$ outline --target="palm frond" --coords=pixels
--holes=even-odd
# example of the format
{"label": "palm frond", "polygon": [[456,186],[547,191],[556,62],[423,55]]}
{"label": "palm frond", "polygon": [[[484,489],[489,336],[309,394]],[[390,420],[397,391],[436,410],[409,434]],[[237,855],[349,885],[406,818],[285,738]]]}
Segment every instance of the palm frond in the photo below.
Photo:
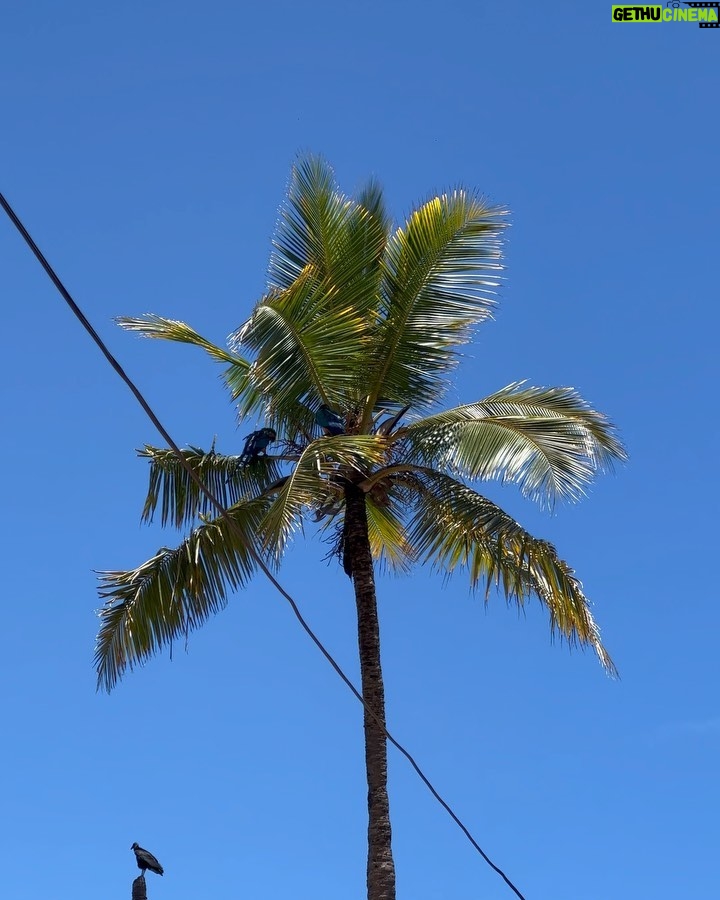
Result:
{"label": "palm frond", "polygon": [[135,332],[145,337],[173,341],[197,346],[206,351],[215,361],[228,364],[222,375],[230,393],[232,400],[238,402],[240,418],[258,411],[261,398],[250,379],[251,363],[235,352],[229,352],[203,337],[190,326],[183,322],[162,317],[152,314],[147,314],[140,317],[117,317],[116,322],[126,330]]}
{"label": "palm frond", "polygon": [[126,330],[135,332],[145,337],[160,339],[190,344],[202,348],[216,361],[229,363],[248,371],[249,363],[238,355],[229,352],[199,335],[192,327],[181,321],[169,319],[152,314],[146,314],[140,317],[117,317],[115,321]]}
{"label": "palm frond", "polygon": [[[142,514],[143,521],[151,522],[159,506],[161,525],[170,524],[178,528],[195,521],[198,516],[216,515],[217,511],[214,505],[200,489],[172,450],[145,445],[144,449],[137,451],[139,456],[150,460],[149,487]],[[242,498],[256,496],[280,477],[281,471],[278,462],[268,457],[260,457],[241,467],[239,455],[227,456],[193,447],[182,450],[183,457],[201,481],[227,509]]]}
{"label": "palm frond", "polygon": [[262,395],[266,418],[285,417],[298,404],[321,402],[337,403],[356,393],[357,371],[366,341],[367,320],[334,291],[330,294],[318,280],[312,268],[308,267],[288,289],[267,296],[256,308],[247,323],[231,337],[231,345],[248,349],[256,355],[250,374],[250,379],[257,393]]}
{"label": "palm frond", "polygon": [[236,408],[238,423],[248,418],[256,417],[264,412],[265,406],[265,399],[259,386],[254,383],[252,376],[253,371],[252,366],[247,371],[240,367],[231,365],[224,370],[221,376],[229,392],[232,401],[236,403]]}
{"label": "palm frond", "polygon": [[127,669],[142,663],[163,647],[187,635],[226,605],[228,590],[236,590],[247,584],[257,565],[250,548],[262,553],[256,537],[260,523],[270,501],[266,498],[244,502],[230,509],[228,514],[231,522],[222,517],[197,527],[177,549],[162,548],[150,559],[131,571],[101,571],[99,593],[104,603],[99,613],[101,624],[97,640],[95,660],[98,676],[98,685],[109,692]]}
{"label": "palm frond", "polygon": [[392,218],[386,208],[382,186],[375,178],[371,178],[358,193],[356,197],[357,204],[374,220],[375,227],[384,238],[381,242],[383,248],[391,232],[392,226]]}
{"label": "palm frond", "polygon": [[413,546],[406,532],[406,522],[394,504],[385,504],[377,502],[372,496],[366,496],[366,507],[370,545],[373,559],[393,570],[404,573],[409,571],[416,557]]}
{"label": "palm frond", "polygon": [[522,605],[530,596],[536,596],[548,610],[552,633],[558,633],[570,643],[592,646],[605,669],[612,674],[616,673],[614,665],[603,645],[580,581],[550,543],[534,537],[498,506],[449,476],[434,473],[417,476],[418,497],[415,513],[409,528],[409,539],[420,557],[448,573],[458,569],[467,569],[473,590],[485,582],[487,601],[492,585],[502,591],[506,599]]}
{"label": "palm frond", "polygon": [[382,319],[375,346],[370,378],[372,406],[381,393],[414,406],[428,406],[439,398],[447,386],[446,377],[457,361],[456,347],[468,341],[472,327],[491,316],[500,268],[501,238],[506,211],[461,189],[434,198],[419,208],[389,239],[385,255],[385,270],[382,286]]}
{"label": "palm frond", "polygon": [[250,319],[230,337],[231,348],[247,348],[256,354],[250,380],[264,400],[266,418],[291,413],[294,406],[319,400],[333,405],[356,406],[365,391],[362,370],[377,317],[382,255],[387,238],[388,222],[378,187],[371,185],[360,196],[367,206],[344,195],[337,188],[332,171],[322,160],[310,157],[294,167],[287,200],[277,229],[270,269],[271,290],[256,307]]}
{"label": "palm frond", "polygon": [[293,168],[286,199],[276,231],[269,271],[270,283],[273,288],[288,289],[310,267],[326,292],[341,291],[343,300],[359,312],[374,305],[379,270],[377,264],[386,242],[389,227],[379,187],[372,183],[361,193],[359,201],[347,197],[338,188],[332,168],[321,157],[309,156],[300,160]]}
{"label": "palm frond", "polygon": [[517,483],[524,494],[550,506],[557,499],[578,499],[596,475],[612,469],[614,462],[626,459],[626,453],[607,417],[595,410],[572,388],[541,388],[515,383],[476,403],[460,406],[419,420],[396,433],[397,438],[407,443],[409,458],[457,473],[469,478],[484,480],[495,479]]}

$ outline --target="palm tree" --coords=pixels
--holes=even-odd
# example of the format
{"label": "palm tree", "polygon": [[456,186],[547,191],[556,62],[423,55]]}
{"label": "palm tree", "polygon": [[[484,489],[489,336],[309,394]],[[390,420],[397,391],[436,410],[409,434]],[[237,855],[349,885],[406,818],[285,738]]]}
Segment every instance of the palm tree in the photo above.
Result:
{"label": "palm tree", "polygon": [[[578,580],[550,543],[534,536],[471,485],[492,479],[515,482],[525,495],[548,504],[563,498],[578,498],[592,478],[625,456],[609,422],[570,388],[543,388],[514,383],[481,400],[442,411],[438,407],[459,357],[457,348],[470,339],[473,327],[492,316],[506,211],[463,189],[440,195],[419,206],[399,229],[391,226],[379,187],[373,181],[353,199],[339,192],[331,169],[320,159],[306,157],[295,166],[273,244],[268,289],[247,320],[230,338],[227,350],[208,341],[184,323],[152,315],[119,320],[124,327],[143,335],[197,345],[224,366],[223,374],[241,421],[260,419],[277,434],[273,453],[247,458],[191,447],[183,451],[184,460],[230,511],[221,517],[171,450],[148,446],[139,454],[150,461],[150,484],[142,517],[193,529],[177,549],[163,548],[136,569],[101,573],[102,610],[96,657],[99,685],[110,691],[122,675],[223,608],[231,591],[245,587],[261,561],[275,570],[291,535],[311,516],[336,553],[355,590],[361,672],[369,820],[367,880],[368,900],[391,900],[396,894],[388,797],[384,699],[374,572],[378,562],[402,570],[429,561],[443,571],[467,570],[473,589],[483,584],[520,606],[533,595],[548,609],[552,630],[570,642],[593,647],[606,670],[614,671]],[[315,417],[321,404],[338,413],[342,424],[329,435]]]}

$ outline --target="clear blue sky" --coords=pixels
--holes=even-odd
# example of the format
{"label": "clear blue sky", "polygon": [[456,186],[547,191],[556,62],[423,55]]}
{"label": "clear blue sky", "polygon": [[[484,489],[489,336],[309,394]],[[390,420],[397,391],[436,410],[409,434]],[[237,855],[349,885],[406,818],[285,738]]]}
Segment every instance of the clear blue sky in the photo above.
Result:
{"label": "clear blue sky", "polygon": [[[599,480],[584,503],[545,516],[511,488],[489,492],[534,531],[552,540],[581,576],[622,679],[609,681],[592,655],[550,644],[547,619],[535,603],[521,616],[497,600],[486,610],[459,576],[446,585],[426,572],[379,582],[389,722],[491,855],[531,900],[661,900],[718,895],[719,610],[716,569],[717,452],[718,88],[720,32],[689,25],[615,25],[605,2],[287,3],[44,3],[5,5],[0,73],[0,187],[177,440],[237,453],[242,437],[211,361],[189,348],[139,340],[115,328],[111,317],[152,312],[185,320],[218,343],[243,320],[262,291],[275,217],[297,151],[323,153],[348,191],[376,174],[398,219],[430,193],[462,182],[513,208],[507,276],[496,321],[480,330],[450,400],[472,401],[514,380],[576,387],[618,424],[632,458],[616,475]],[[365,796],[360,709],[262,578],[183,647],[135,672],[110,696],[96,694],[92,661],[97,602],[94,569],[130,568],[176,536],[138,525],[147,476],[133,449],[161,439],[71,316],[8,221],[0,222],[4,501],[0,778],[3,885],[13,900],[126,898],[134,876],[133,840],[153,850],[167,869],[164,879],[147,876],[151,899],[361,900],[365,881]],[[474,852],[401,758],[391,752],[391,799],[400,900],[509,900],[511,892]],[[319,634],[354,678],[357,672],[351,586],[320,543],[297,543],[282,578]]]}

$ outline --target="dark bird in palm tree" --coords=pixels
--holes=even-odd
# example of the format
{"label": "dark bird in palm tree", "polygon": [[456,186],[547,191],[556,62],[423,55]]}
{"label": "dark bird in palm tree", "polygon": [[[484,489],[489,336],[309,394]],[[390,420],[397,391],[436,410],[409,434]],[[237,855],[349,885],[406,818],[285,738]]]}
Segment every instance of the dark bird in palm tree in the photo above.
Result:
{"label": "dark bird in palm tree", "polygon": [[261,455],[266,455],[266,449],[271,443],[275,441],[277,436],[275,431],[271,428],[263,428],[248,435],[239,461],[240,466],[246,465]]}
{"label": "dark bird in palm tree", "polygon": [[315,419],[318,425],[322,427],[326,435],[334,436],[345,433],[345,427],[343,418],[336,412],[323,403],[319,408],[316,414]]}
{"label": "dark bird in palm tree", "polygon": [[164,871],[161,865],[154,855],[141,847],[135,842],[130,846],[135,854],[138,867],[141,869],[144,877],[145,870],[149,869],[150,871],[162,876]]}

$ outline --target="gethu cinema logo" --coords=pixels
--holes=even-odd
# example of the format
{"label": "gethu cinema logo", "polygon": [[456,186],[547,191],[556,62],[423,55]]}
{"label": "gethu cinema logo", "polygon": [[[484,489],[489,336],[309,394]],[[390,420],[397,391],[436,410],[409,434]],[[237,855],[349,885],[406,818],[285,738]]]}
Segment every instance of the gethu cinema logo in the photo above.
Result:
{"label": "gethu cinema logo", "polygon": [[660,5],[612,5],[612,21],[620,22],[697,22],[700,27],[715,28],[719,27],[720,0],[714,2],[685,2],[684,6],[690,8],[681,8],[678,2],[668,3],[667,8]]}

